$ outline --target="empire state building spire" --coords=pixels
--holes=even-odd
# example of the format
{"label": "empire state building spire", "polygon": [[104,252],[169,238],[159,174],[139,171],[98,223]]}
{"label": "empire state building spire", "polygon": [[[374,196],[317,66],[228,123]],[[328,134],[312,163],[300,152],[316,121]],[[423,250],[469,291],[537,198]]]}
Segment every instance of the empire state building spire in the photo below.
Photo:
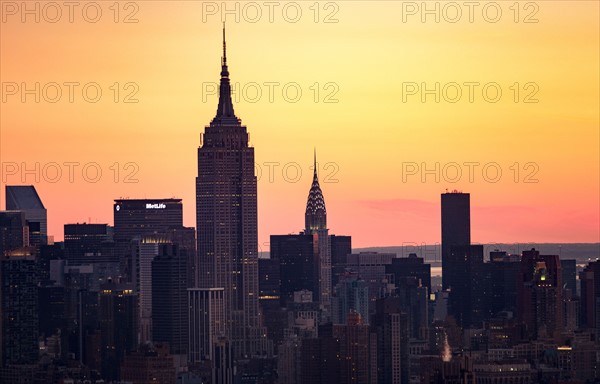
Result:
{"label": "empire state building spire", "polygon": [[305,217],[305,231],[307,234],[311,234],[318,230],[323,230],[327,228],[326,221],[326,209],[323,194],[319,184],[317,169],[316,155],[316,151],[315,149],[314,158],[314,172],[312,185],[308,196]]}
{"label": "empire state building spire", "polygon": [[[225,32],[223,27],[223,49],[219,104],[216,115],[209,125],[204,128],[203,140],[198,150],[198,175],[196,179],[196,202],[197,260],[196,275],[197,287],[202,290],[198,297],[202,298],[200,305],[210,306],[210,326],[202,327],[195,340],[198,345],[190,354],[197,363],[206,356],[213,356],[214,350],[213,340],[218,336],[224,336],[231,347],[231,355],[235,360],[267,351],[266,330],[262,327],[259,306],[257,192],[257,178],[255,174],[255,159],[254,148],[249,146],[247,129],[235,115],[233,109],[226,53]],[[234,382],[226,378],[224,382]]]}
{"label": "empire state building spire", "polygon": [[228,67],[227,65],[226,48],[225,23],[223,23],[223,55],[221,61],[222,70],[221,71],[220,88],[218,108],[214,119],[212,120],[211,125],[241,125],[241,120],[235,116],[231,95],[231,90]]}

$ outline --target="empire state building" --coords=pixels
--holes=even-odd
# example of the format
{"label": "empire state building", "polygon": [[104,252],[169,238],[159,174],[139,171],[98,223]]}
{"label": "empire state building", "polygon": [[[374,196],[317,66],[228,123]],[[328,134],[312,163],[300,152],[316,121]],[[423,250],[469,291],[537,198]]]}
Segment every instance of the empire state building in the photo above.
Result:
{"label": "empire state building", "polygon": [[254,148],[248,146],[249,136],[246,128],[234,112],[226,53],[225,32],[223,27],[223,51],[219,100],[216,115],[205,129],[203,141],[198,149],[198,175],[196,179],[196,208],[198,252],[197,273],[197,287],[202,288],[223,288],[224,321],[225,337],[231,341],[234,359],[262,352],[258,299],[257,179],[254,172]]}

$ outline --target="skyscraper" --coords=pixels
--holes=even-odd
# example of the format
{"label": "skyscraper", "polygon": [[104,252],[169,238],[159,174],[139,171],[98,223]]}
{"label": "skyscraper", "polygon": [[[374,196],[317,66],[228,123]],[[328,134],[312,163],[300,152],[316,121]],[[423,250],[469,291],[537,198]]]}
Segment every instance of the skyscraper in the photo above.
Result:
{"label": "skyscraper", "polygon": [[351,236],[335,235],[330,235],[331,250],[332,278],[332,288],[337,284],[339,279],[339,275],[345,271],[346,256],[352,253],[351,240]]}
{"label": "skyscraper", "polygon": [[531,339],[552,339],[558,337],[563,328],[562,305],[562,295],[563,289],[561,264],[558,255],[540,255],[539,251],[534,249],[522,252],[521,267],[517,282],[517,310],[518,320],[527,326],[527,333]]}
{"label": "skyscraper", "polygon": [[376,371],[370,374],[375,375],[377,383],[384,383],[397,384],[409,382],[409,330],[408,317],[406,313],[402,311],[401,301],[399,297],[388,297],[377,300],[375,313],[372,315],[371,326],[372,337],[376,337],[376,348],[371,350],[372,358],[376,365]]}
{"label": "skyscraper", "polygon": [[158,254],[151,263],[151,274],[152,286],[151,290],[152,314],[152,340],[156,342],[168,342],[172,355],[188,355],[188,316],[187,269],[187,256],[184,249],[173,243],[160,245]]}
{"label": "skyscraper", "polygon": [[42,245],[47,243],[47,212],[34,186],[6,186],[6,210],[17,210],[25,213],[25,218],[28,222],[30,237],[30,243],[33,245]]}
{"label": "skyscraper", "polygon": [[600,334],[600,261],[597,260],[589,263],[579,275],[579,279],[581,283],[581,323],[583,327],[596,330],[597,334]]}
{"label": "skyscraper", "polygon": [[308,195],[305,216],[305,235],[313,235],[313,242],[316,278],[318,282],[316,294],[317,298],[326,316],[331,310],[331,296],[332,292],[331,277],[331,245],[326,222],[327,214],[323,194],[319,184],[317,169],[316,154],[315,150],[314,161],[314,170],[313,181]]}
{"label": "skyscraper", "polygon": [[254,173],[254,148],[249,146],[249,136],[246,128],[234,112],[226,54],[225,31],[223,27],[223,51],[218,110],[210,125],[205,127],[204,139],[198,150],[198,176],[196,180],[196,207],[198,254],[197,282],[200,288],[224,288],[224,305],[227,337],[231,340],[235,358],[262,351],[259,344],[260,337],[258,299],[257,179]]}
{"label": "skyscraper", "polygon": [[393,258],[390,264],[385,266],[385,272],[394,275],[394,283],[398,286],[403,278],[413,277],[420,281],[420,284],[428,289],[428,292],[431,292],[431,265],[424,262],[424,258],[418,257],[416,254],[412,253],[407,257]]}
{"label": "skyscraper", "polygon": [[342,277],[334,289],[335,294],[332,301],[332,318],[333,324],[346,324],[349,315],[353,312],[359,314],[361,318],[361,322],[368,325],[369,309],[370,300],[369,299],[369,286],[368,282],[359,277],[350,275],[346,277]]}
{"label": "skyscraper", "polygon": [[170,228],[179,228],[183,227],[183,207],[181,199],[118,199],[114,201],[114,241],[118,243],[127,243],[136,236],[142,236],[165,232]]}
{"label": "skyscraper", "polygon": [[115,380],[119,378],[119,373],[120,363],[127,352],[133,351],[137,347],[138,323],[138,309],[137,294],[135,293],[131,284],[109,282],[103,285],[99,297],[98,319],[101,336],[102,348],[101,352],[102,360],[102,377],[106,380]]}
{"label": "skyscraper", "polygon": [[115,253],[112,237],[109,233],[109,228],[107,224],[76,224],[64,224],[64,240],[65,257],[71,265],[76,265],[106,262],[119,262],[118,257]]}
{"label": "skyscraper", "polygon": [[6,252],[29,246],[29,231],[24,213],[20,211],[0,211],[0,256],[3,256]]}
{"label": "skyscraper", "polygon": [[453,191],[441,195],[442,252],[442,285],[445,290],[450,289],[448,304],[448,314],[453,316],[461,327],[468,327],[479,321],[482,314],[479,295],[480,289],[475,285],[480,282],[483,262],[483,246],[471,246],[470,231],[470,194]]}
{"label": "skyscraper", "polygon": [[35,258],[27,249],[11,251],[0,259],[0,326],[1,330],[0,339],[0,365],[13,364],[31,364],[37,361],[39,353],[38,342],[38,271]]}
{"label": "skyscraper", "polygon": [[136,267],[133,263],[132,252],[136,250],[133,249],[131,241],[136,237],[141,237],[147,235],[164,234],[170,229],[179,228],[183,228],[183,207],[181,199],[118,199],[114,201],[114,240],[117,254],[121,261],[121,272],[128,277],[129,281],[134,281],[134,276]]}
{"label": "skyscraper", "polygon": [[441,216],[442,258],[442,283],[443,289],[447,289],[455,283],[454,277],[460,272],[455,269],[459,267],[448,260],[452,246],[467,246],[471,244],[470,233],[470,194],[456,191],[441,194]]}
{"label": "skyscraper", "polygon": [[188,361],[192,364],[197,364],[205,360],[214,360],[214,346],[220,336],[222,338],[225,333],[224,308],[223,304],[224,294],[223,288],[188,288],[189,330],[189,356]]}
{"label": "skyscraper", "polygon": [[347,323],[333,326],[333,336],[339,339],[341,360],[340,369],[340,379],[339,383],[348,384],[369,384],[369,327],[363,320],[360,314],[356,312],[350,312],[347,317]]}
{"label": "skyscraper", "polygon": [[483,306],[481,293],[483,288],[483,245],[452,245],[446,260],[451,267],[452,275],[447,281],[451,281],[448,305],[448,313],[453,316],[459,326],[465,328],[480,324],[483,317]]}
{"label": "skyscraper", "polygon": [[300,233],[296,235],[271,235],[270,240],[270,253],[271,259],[279,265],[280,273],[280,302],[281,306],[285,306],[287,302],[292,299],[294,292],[305,289],[311,291],[316,297],[318,290],[318,279],[316,269],[316,263],[314,255],[313,236]]}

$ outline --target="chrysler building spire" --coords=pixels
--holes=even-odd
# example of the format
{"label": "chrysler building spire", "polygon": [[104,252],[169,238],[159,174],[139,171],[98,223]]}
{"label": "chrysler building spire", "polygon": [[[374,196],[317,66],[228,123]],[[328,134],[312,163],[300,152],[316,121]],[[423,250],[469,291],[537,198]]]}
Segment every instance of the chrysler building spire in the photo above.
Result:
{"label": "chrysler building spire", "polygon": [[317,169],[316,154],[316,150],[315,148],[314,157],[314,172],[312,185],[308,196],[305,217],[305,231],[308,235],[318,230],[322,230],[327,228],[326,221],[326,209],[323,194],[319,184]]}

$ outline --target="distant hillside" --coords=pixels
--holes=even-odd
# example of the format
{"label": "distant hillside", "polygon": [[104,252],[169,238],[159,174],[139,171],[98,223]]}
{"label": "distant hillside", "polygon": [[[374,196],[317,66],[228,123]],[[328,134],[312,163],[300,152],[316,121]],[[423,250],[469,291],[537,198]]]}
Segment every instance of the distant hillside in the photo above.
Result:
{"label": "distant hillside", "polygon": [[[575,259],[582,263],[600,258],[600,243],[501,243],[496,244],[484,244],[484,256],[485,260],[489,260],[489,252],[497,249],[514,254],[519,254],[524,250],[528,250],[534,248],[538,250],[543,254],[558,254],[561,259]],[[394,253],[399,257],[405,257],[412,252],[424,258],[429,262],[441,261],[440,258],[441,247],[439,243],[434,245],[408,246],[371,247],[363,248],[356,248],[352,251],[356,253],[367,252]],[[269,258],[269,252],[259,252],[259,257],[264,258]]]}
{"label": "distant hillside", "polygon": [[[497,244],[484,244],[484,256],[485,260],[489,260],[489,252],[497,249],[514,254],[519,254],[524,250],[528,250],[534,248],[544,254],[558,254],[561,259],[575,259],[582,263],[600,258],[600,243],[567,243],[563,244],[557,243],[501,243]],[[353,249],[353,252],[382,252],[395,253],[400,257],[406,257],[410,253],[415,253],[420,256],[425,256],[426,260],[431,261],[440,261],[440,257],[441,247],[439,243],[435,245],[410,246],[373,247]]]}

